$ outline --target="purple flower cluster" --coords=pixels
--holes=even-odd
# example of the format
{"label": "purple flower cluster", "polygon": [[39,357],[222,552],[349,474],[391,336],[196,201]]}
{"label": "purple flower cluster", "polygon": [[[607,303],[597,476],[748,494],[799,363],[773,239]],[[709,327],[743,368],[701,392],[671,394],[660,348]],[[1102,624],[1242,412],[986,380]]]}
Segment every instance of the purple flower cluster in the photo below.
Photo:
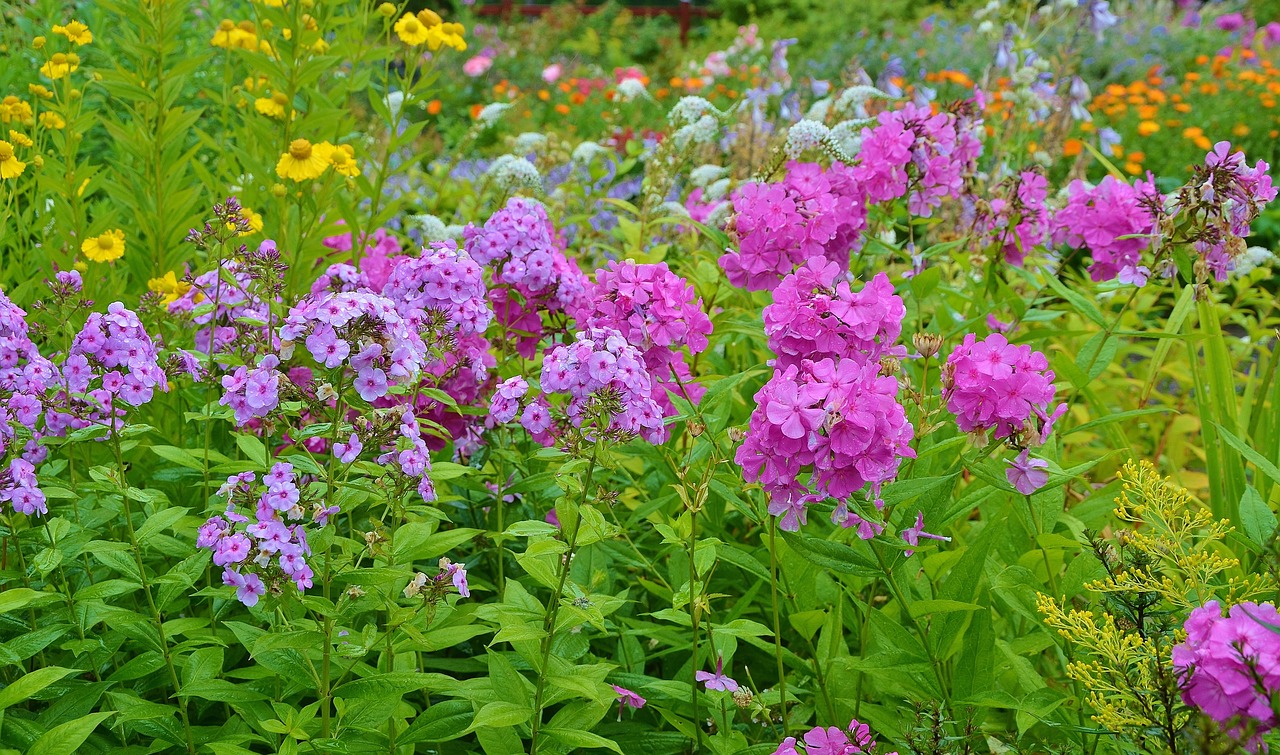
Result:
{"label": "purple flower cluster", "polygon": [[763,310],[764,327],[770,347],[777,356],[774,363],[779,369],[800,364],[802,360],[839,359],[854,358],[864,362],[876,362],[884,355],[906,357],[905,348],[893,346],[901,334],[901,324],[906,311],[901,298],[896,295],[892,284],[884,273],[878,273],[857,292],[853,292],[847,280],[840,280],[840,268],[834,263],[815,257],[783,280],[773,293],[773,302]]}
{"label": "purple flower cluster", "polygon": [[431,468],[430,453],[419,426],[418,420],[412,411],[406,407],[401,414],[395,445],[386,448],[377,458],[377,464],[396,466],[404,476],[417,481],[417,491],[425,502],[429,503],[437,499],[434,484],[429,475]]}
{"label": "purple flower cluster", "polygon": [[1268,203],[1275,199],[1277,192],[1268,173],[1269,165],[1259,160],[1254,167],[1249,167],[1242,152],[1232,152],[1230,142],[1222,141],[1207,155],[1204,164],[1196,167],[1193,177],[1177,196],[1176,206],[1189,217],[1193,227],[1190,232],[1192,246],[1199,253],[1208,272],[1219,282],[1225,281],[1235,266],[1235,259],[1244,253],[1246,245],[1242,238],[1250,234],[1250,224],[1260,216]]}
{"label": "purple flower cluster", "polygon": [[698,354],[707,348],[712,326],[692,285],[669,269],[666,263],[646,264],[614,261],[596,272],[596,281],[588,290],[589,310],[581,313],[578,318],[589,327],[615,329],[642,353],[645,365],[654,382],[654,399],[663,409],[666,417],[677,413],[668,395],[668,390],[696,403],[705,392],[701,385],[690,381],[690,371],[684,356],[684,347],[691,354]]}
{"label": "purple flower cluster", "polygon": [[[772,755],[871,755],[878,752],[877,745],[868,725],[853,719],[846,729],[834,727],[815,727],[803,735],[802,742],[793,737],[788,737],[778,747]],[[885,755],[896,755],[896,753],[888,753]]]}
{"label": "purple flower cluster", "polygon": [[266,302],[254,293],[253,278],[248,269],[238,260],[228,259],[221,262],[221,270],[209,270],[194,278],[191,288],[168,305],[168,312],[189,314],[192,322],[199,326],[194,333],[194,346],[200,354],[217,354],[226,352],[242,342],[245,335],[251,333],[253,342],[266,341],[269,311]]}
{"label": "purple flower cluster", "polygon": [[965,176],[971,172],[981,151],[981,143],[966,126],[964,119],[950,112],[933,113],[929,107],[909,103],[898,109],[881,112],[876,127],[863,128],[859,163],[854,169],[854,177],[865,192],[869,203],[878,204],[908,196],[908,210],[918,217],[929,217],[945,197],[961,195]]}
{"label": "purple flower cluster", "polygon": [[[895,377],[879,375],[879,364],[855,359],[835,360],[828,358],[815,361],[805,359],[775,371],[773,378],[755,395],[756,409],[752,414],[746,436],[735,457],[748,482],[760,481],[769,497],[769,512],[781,518],[780,528],[794,532],[807,521],[807,505],[830,497],[840,499],[832,520],[846,527],[858,527],[860,536],[870,540],[883,529],[881,524],[867,520],[849,509],[846,499],[867,486],[879,509],[883,504],[878,498],[880,487],[896,475],[901,459],[916,456],[910,444],[914,431],[897,399],[898,383]],[[807,481],[800,479],[806,470],[811,472]]]}
{"label": "purple flower cluster", "polygon": [[562,244],[543,206],[536,201],[514,196],[480,228],[469,224],[464,231],[464,249],[475,262],[493,268],[492,280],[495,284],[489,295],[497,319],[514,338],[518,352],[527,358],[533,358],[544,330],[542,313],[568,313],[577,310],[588,282],[574,261],[565,256]]}
{"label": "purple flower cluster", "polygon": [[221,377],[221,383],[224,392],[218,403],[233,409],[237,426],[242,426],[256,418],[264,418],[270,415],[279,404],[282,381],[288,382],[288,378],[278,368],[280,363],[277,356],[270,354],[261,358],[255,367],[240,365],[232,373]]}
{"label": "purple flower cluster", "polygon": [[1242,603],[1232,606],[1224,618],[1218,601],[1211,601],[1193,611],[1185,623],[1186,641],[1173,649],[1172,661],[1181,678],[1183,701],[1239,733],[1250,721],[1254,724],[1253,733],[1259,735],[1280,726],[1280,713],[1274,703],[1280,693],[1280,615],[1273,604]]}
{"label": "purple flower cluster", "polygon": [[1053,373],[1044,354],[1024,345],[1010,344],[1003,334],[995,333],[978,342],[974,334],[968,334],[949,356],[942,370],[942,395],[962,431],[972,433],[993,432],[996,440],[1007,440],[1023,448],[1044,443],[1051,431],[1054,423],[1066,410],[1065,404],[1059,406],[1049,415],[1049,406],[1054,398]]}
{"label": "purple flower cluster", "polygon": [[128,406],[139,407],[150,401],[156,388],[167,392],[168,386],[166,376],[159,363],[155,344],[146,332],[136,314],[119,302],[109,305],[107,313],[92,313],[79,333],[75,336],[61,371],[62,383],[71,412],[51,411],[47,419],[51,432],[60,433],[69,427],[78,428],[97,423],[119,425]]}
{"label": "purple flower cluster", "polygon": [[382,295],[394,302],[397,312],[420,332],[430,325],[429,314],[440,317],[452,332],[469,335],[483,334],[494,317],[488,304],[482,267],[453,241],[433,242],[418,257],[404,256],[396,260],[381,291]]}
{"label": "purple flower cluster", "polygon": [[866,214],[864,194],[852,171],[838,164],[826,172],[818,165],[790,163],[783,182],[770,184],[748,183],[734,194],[733,213],[727,229],[738,241],[738,249],[725,252],[719,260],[731,284],[751,290],[773,290],[782,278],[811,258],[823,256],[843,269],[847,268],[849,251],[858,243],[859,233],[865,228]]}
{"label": "purple flower cluster", "polygon": [[0,290],[0,414],[0,457],[9,461],[0,470],[0,502],[8,502],[18,513],[47,513],[45,498],[37,483],[34,465],[46,459],[48,448],[39,443],[43,428],[46,392],[56,377],[56,368],[42,356],[30,338],[25,311],[15,305]]}
{"label": "purple flower cluster", "polygon": [[1142,264],[1142,254],[1148,247],[1164,200],[1151,182],[1138,181],[1131,185],[1108,175],[1097,186],[1090,188],[1080,180],[1073,181],[1068,187],[1067,203],[1053,218],[1053,242],[1087,250],[1093,256],[1089,271],[1093,281],[1107,281],[1119,277],[1121,281],[1143,285],[1150,269]]}
{"label": "purple flower cluster", "polygon": [[363,400],[372,401],[387,395],[390,386],[412,382],[423,368],[426,358],[426,348],[421,338],[396,309],[394,302],[382,296],[365,292],[341,292],[306,298],[293,307],[279,331],[280,338],[286,343],[285,353],[291,350],[288,344],[301,340],[314,360],[331,370],[346,366],[355,373],[353,385]]}
{"label": "purple flower cluster", "polygon": [[[236,587],[236,596],[245,606],[253,606],[269,590],[277,594],[286,580],[292,581],[300,592],[311,587],[314,573],[305,559],[311,554],[304,526],[300,521],[305,514],[297,478],[291,463],[279,462],[262,478],[262,485],[255,485],[256,476],[252,471],[231,476],[217,493],[228,500],[225,514],[212,516],[198,529],[196,546],[213,552],[213,564],[223,567],[223,584]],[[254,520],[240,513],[241,507],[254,509]],[[332,511],[325,511],[315,516],[322,525]]]}
{"label": "purple flower cluster", "polygon": [[980,215],[976,223],[985,243],[996,246],[1006,263],[1021,266],[1028,252],[1045,241],[1049,233],[1049,214],[1046,203],[1048,185],[1044,174],[1034,170],[1022,170],[1017,177],[1003,182],[1005,192],[990,201],[987,212]]}

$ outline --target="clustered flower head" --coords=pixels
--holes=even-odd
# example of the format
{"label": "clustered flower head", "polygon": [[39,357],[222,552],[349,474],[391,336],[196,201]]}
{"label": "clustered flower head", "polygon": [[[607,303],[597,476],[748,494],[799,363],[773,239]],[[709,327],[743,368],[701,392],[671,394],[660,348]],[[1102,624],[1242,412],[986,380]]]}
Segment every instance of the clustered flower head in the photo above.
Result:
{"label": "clustered flower head", "polygon": [[[212,551],[214,565],[223,567],[223,583],[236,588],[236,596],[244,605],[253,607],[266,592],[279,595],[285,581],[292,581],[300,592],[312,586],[313,572],[305,559],[311,554],[302,520],[306,514],[296,474],[291,464],[279,461],[262,479],[262,484],[257,486],[255,472],[245,472],[231,476],[217,493],[228,501],[225,514],[212,516],[198,529],[196,546]],[[253,520],[239,512],[243,508],[255,511]],[[332,512],[325,512],[320,526]]]}
{"label": "clustered flower head", "polygon": [[251,420],[269,417],[279,405],[282,388],[291,385],[286,375],[279,369],[280,361],[276,355],[268,354],[259,359],[255,366],[240,365],[233,372],[222,377],[221,384],[224,392],[218,403],[233,409],[236,424],[242,426]]}
{"label": "clustered flower head", "polygon": [[883,356],[906,357],[906,348],[896,346],[906,308],[885,273],[878,273],[857,292],[852,291],[849,281],[843,279],[838,265],[823,258],[814,258],[785,278],[773,292],[773,302],[763,310],[764,327],[770,348],[776,353],[775,366],[782,368],[798,364],[805,359],[815,360],[827,357],[835,359],[853,358],[874,362]]}
{"label": "clustered flower head", "polygon": [[15,511],[28,515],[47,512],[45,497],[37,483],[34,465],[43,461],[47,455],[47,448],[39,444],[45,411],[44,397],[56,374],[54,366],[39,353],[29,334],[25,311],[13,304],[4,293],[0,291],[0,399],[0,459],[7,459],[7,464],[0,468],[0,502],[8,502]]}
{"label": "clustered flower head", "polygon": [[169,313],[188,315],[197,327],[193,333],[195,347],[198,352],[208,355],[222,354],[235,346],[243,346],[249,343],[259,344],[268,340],[267,324],[269,311],[267,304],[255,291],[253,273],[240,261],[235,259],[223,259],[220,269],[209,270],[195,277],[185,292],[168,304]]}
{"label": "clustered flower head", "polygon": [[314,360],[331,370],[346,366],[354,373],[353,385],[363,400],[370,401],[386,396],[390,387],[411,382],[423,368],[426,357],[426,348],[420,337],[397,311],[392,301],[380,295],[363,292],[342,292],[305,298],[291,309],[279,333],[287,353],[293,342],[301,341]]}
{"label": "clustered flower head", "polygon": [[[772,755],[873,755],[880,752],[868,725],[853,719],[845,730],[835,727],[815,727],[803,735],[801,740],[788,736],[778,747]],[[896,753],[887,753],[884,755],[896,755]]]}
{"label": "clustered flower head", "polygon": [[748,482],[760,482],[769,497],[769,513],[781,517],[780,528],[794,532],[807,521],[807,505],[830,498],[840,500],[832,520],[846,527],[857,527],[860,536],[870,540],[884,528],[849,509],[846,499],[869,485],[868,495],[874,497],[878,508],[884,506],[878,497],[881,486],[896,476],[901,459],[916,456],[910,445],[914,430],[897,398],[898,379],[879,374],[880,364],[860,359],[826,359],[816,361],[806,359],[776,370],[772,378],[754,397],[757,407],[752,414],[747,434],[735,457]]}
{"label": "clustered flower head", "polygon": [[666,263],[648,264],[613,261],[597,272],[595,283],[588,288],[585,300],[589,309],[578,314],[578,319],[589,327],[613,329],[622,334],[630,344],[642,353],[645,365],[654,382],[654,399],[664,410],[666,417],[677,413],[668,395],[668,390],[696,403],[706,391],[698,384],[690,381],[690,371],[684,357],[684,348],[691,354],[698,354],[707,348],[712,326],[692,285],[669,269]]}
{"label": "clustered flower head", "polygon": [[1132,185],[1108,175],[1098,185],[1091,188],[1081,180],[1074,181],[1067,187],[1067,204],[1056,213],[1052,221],[1054,243],[1064,243],[1073,248],[1088,250],[1093,259],[1088,271],[1093,281],[1107,281],[1120,277],[1122,281],[1140,285],[1145,283],[1150,268],[1142,264],[1142,254],[1150,245],[1164,199],[1151,182],[1137,181]]}
{"label": "clustered flower head", "polygon": [[1002,182],[1003,191],[990,201],[987,211],[977,218],[977,225],[985,243],[993,245],[999,250],[1004,261],[1021,267],[1028,252],[1045,241],[1049,233],[1049,214],[1046,201],[1048,186],[1045,176],[1037,170],[1023,170],[1015,177]]}
{"label": "clustered flower head", "polygon": [[467,570],[460,564],[452,562],[447,558],[441,558],[438,565],[439,571],[433,578],[419,571],[403,590],[405,598],[421,597],[427,604],[433,604],[442,599],[446,591],[446,585],[451,584],[461,597],[466,598],[471,597],[467,579]]}
{"label": "clustered flower head", "polygon": [[1232,152],[1230,142],[1221,141],[1207,155],[1204,164],[1196,167],[1192,178],[1177,195],[1175,203],[1177,209],[1193,227],[1189,233],[1193,248],[1199,253],[1206,272],[1220,282],[1224,281],[1248,248],[1243,239],[1250,233],[1250,225],[1276,197],[1277,192],[1268,173],[1269,165],[1260,159],[1252,168],[1248,165],[1242,152]]}
{"label": "clustered flower head", "polygon": [[[662,409],[653,398],[654,384],[641,353],[619,332],[611,328],[589,327],[576,334],[574,343],[557,345],[545,354],[539,382],[542,394],[519,405],[519,422],[536,440],[549,445],[573,428],[589,441],[606,438],[620,443],[638,436],[652,443],[661,443],[665,435]],[[515,415],[513,403],[526,397],[529,385],[520,377],[502,383],[489,407],[492,423],[508,422]],[[555,394],[564,394],[569,399],[561,406],[552,404],[550,400]]]}
{"label": "clustered flower head", "polygon": [[942,395],[962,431],[970,433],[992,432],[994,440],[1006,440],[1021,448],[1043,444],[1052,430],[1053,424],[1066,410],[1066,405],[1059,405],[1050,415],[1049,406],[1054,398],[1054,372],[1048,368],[1048,360],[1041,352],[1033,351],[1030,346],[1011,344],[1001,333],[994,333],[979,342],[974,334],[968,334],[949,356],[942,370]]}
{"label": "clustered flower head", "polygon": [[1274,605],[1248,602],[1232,606],[1224,618],[1218,601],[1210,601],[1190,613],[1185,625],[1186,641],[1172,649],[1172,661],[1181,678],[1183,701],[1238,733],[1251,723],[1253,734],[1259,735],[1275,728],[1280,722],[1280,714],[1273,703],[1280,692],[1280,615]]}
{"label": "clustered flower head", "polygon": [[61,383],[67,411],[52,411],[48,418],[49,427],[56,432],[98,424],[119,425],[128,407],[138,407],[150,402],[155,389],[168,390],[167,378],[159,363],[155,344],[146,332],[136,314],[119,302],[109,305],[107,313],[92,313],[84,326],[74,339],[61,371]]}
{"label": "clustered flower head", "polygon": [[475,262],[493,269],[492,278],[495,285],[488,294],[497,319],[516,344],[517,351],[527,358],[532,358],[544,333],[543,314],[566,314],[577,309],[585,291],[587,280],[574,261],[566,257],[561,243],[542,204],[522,197],[513,197],[481,227],[468,224],[463,233],[465,251]]}
{"label": "clustered flower head", "polygon": [[437,499],[433,481],[429,475],[431,468],[430,452],[425,441],[417,418],[411,409],[405,407],[400,413],[396,435],[377,458],[377,464],[396,466],[404,477],[416,481],[416,487],[419,494],[425,502],[429,503]]}
{"label": "clustered flower head", "polygon": [[751,290],[771,290],[798,266],[815,257],[823,257],[846,270],[850,253],[859,243],[860,232],[866,228],[866,208],[864,194],[851,170],[838,163],[827,170],[816,164],[789,163],[785,180],[774,184],[748,183],[733,196],[733,214],[726,229],[738,243],[737,249],[727,251],[719,260],[731,284]]}
{"label": "clustered flower head", "polygon": [[949,112],[934,113],[929,107],[907,103],[900,109],[883,111],[878,117],[878,125],[862,130],[858,165],[853,168],[854,177],[865,192],[869,203],[878,204],[908,196],[908,210],[918,217],[929,217],[945,197],[961,195],[965,175],[971,172],[981,152],[981,143],[975,135],[968,119]]}

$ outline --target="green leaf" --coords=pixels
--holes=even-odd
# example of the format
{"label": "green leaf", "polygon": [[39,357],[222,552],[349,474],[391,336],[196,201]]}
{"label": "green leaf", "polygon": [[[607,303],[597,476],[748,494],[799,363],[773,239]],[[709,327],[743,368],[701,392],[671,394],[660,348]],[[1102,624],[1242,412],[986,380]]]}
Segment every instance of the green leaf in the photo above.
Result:
{"label": "green leaf", "polygon": [[614,741],[590,732],[561,728],[546,728],[542,730],[546,735],[574,748],[608,749],[622,755],[622,751]]}
{"label": "green leaf", "polygon": [[416,718],[406,731],[396,738],[397,743],[406,745],[423,742],[441,742],[455,739],[463,735],[474,718],[473,705],[466,700],[447,700],[435,704]]}
{"label": "green leaf", "polygon": [[411,692],[428,688],[440,680],[439,675],[416,672],[393,672],[382,674],[377,674],[345,683],[336,688],[333,693],[334,696],[348,699],[398,696]]}
{"label": "green leaf", "polygon": [[236,445],[245,456],[256,464],[261,468],[266,469],[268,460],[266,449],[261,439],[253,435],[245,434],[236,434],[235,439]]}
{"label": "green leaf", "polygon": [[516,726],[525,722],[531,717],[531,710],[528,706],[502,701],[495,701],[486,704],[476,713],[473,723],[468,727],[467,732],[482,728],[507,728]]}
{"label": "green leaf", "polygon": [[173,526],[186,515],[189,509],[184,507],[171,507],[151,515],[137,531],[137,539],[140,544],[144,544],[153,536]]}
{"label": "green leaf", "polygon": [[26,700],[51,684],[60,680],[66,676],[77,672],[72,669],[53,666],[38,669],[23,676],[0,691],[0,711],[19,702]]}
{"label": "green leaf", "polygon": [[867,577],[879,576],[881,571],[878,565],[869,557],[864,555],[848,545],[825,540],[819,538],[784,532],[783,539],[797,553],[815,565],[841,573]]}
{"label": "green leaf", "polygon": [[1244,534],[1257,545],[1265,545],[1270,539],[1277,527],[1277,516],[1263,499],[1257,490],[1252,485],[1248,485],[1240,504],[1240,512],[1241,524]]}
{"label": "green leaf", "polygon": [[93,732],[101,722],[114,715],[114,711],[90,714],[54,727],[39,737],[27,751],[27,755],[73,755]]}
{"label": "green leaf", "polygon": [[1219,423],[1214,423],[1222,437],[1228,444],[1256,466],[1262,472],[1276,483],[1280,483],[1280,468],[1246,444],[1239,438]]}
{"label": "green leaf", "polygon": [[9,613],[34,605],[40,605],[56,601],[60,599],[58,595],[54,593],[38,592],[28,588],[16,588],[0,592],[0,614]]}
{"label": "green leaf", "polygon": [[980,605],[955,600],[943,599],[928,599],[913,602],[910,607],[910,613],[913,618],[918,618],[926,615],[976,611],[983,609]]}

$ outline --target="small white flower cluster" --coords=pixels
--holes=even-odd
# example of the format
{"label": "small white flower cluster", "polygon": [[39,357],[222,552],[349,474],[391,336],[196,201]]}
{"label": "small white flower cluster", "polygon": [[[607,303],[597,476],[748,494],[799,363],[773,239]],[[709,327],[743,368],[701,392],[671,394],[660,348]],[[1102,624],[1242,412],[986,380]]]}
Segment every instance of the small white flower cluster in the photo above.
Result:
{"label": "small white flower cluster", "polygon": [[856,119],[841,122],[830,128],[828,136],[828,143],[843,157],[855,157],[860,150],[862,138],[861,134],[863,127],[869,123],[869,119]]}
{"label": "small white flower cluster", "polygon": [[871,99],[895,99],[892,95],[870,85],[856,85],[844,89],[836,99],[833,106],[836,113],[842,115],[850,115],[863,118],[867,117],[864,105]]}
{"label": "small white flower cluster", "polygon": [[513,144],[513,152],[517,154],[526,154],[539,151],[547,145],[548,139],[544,134],[533,132],[525,132],[516,137]]}
{"label": "small white flower cluster", "polygon": [[1271,251],[1262,247],[1254,246],[1249,248],[1239,257],[1235,261],[1234,275],[1239,276],[1247,275],[1254,270],[1260,267],[1273,265],[1277,259],[1276,255]]}
{"label": "small white flower cluster", "polygon": [[718,180],[724,176],[727,172],[726,168],[712,164],[705,164],[697,167],[692,170],[689,175],[689,179],[692,185],[696,187],[705,187],[709,184]]}
{"label": "small white flower cluster", "polygon": [[628,102],[643,98],[647,99],[650,98],[649,94],[643,82],[635,78],[627,78],[617,84],[615,99],[619,101]]}
{"label": "small white flower cluster", "polygon": [[676,148],[683,149],[691,143],[696,144],[707,144],[713,142],[720,133],[720,123],[716,117],[708,114],[702,116],[697,120],[679,128],[672,136]]}
{"label": "small white flower cluster", "polygon": [[799,121],[790,127],[784,147],[784,151],[789,159],[797,159],[807,152],[821,148],[829,135],[828,127],[817,121],[805,119]]}
{"label": "small white flower cluster", "polygon": [[720,113],[711,103],[702,97],[694,96],[686,96],[681,98],[671,110],[668,116],[669,122],[672,126],[677,127],[694,124],[713,114]]}
{"label": "small white flower cluster", "polygon": [[507,154],[495,159],[486,172],[500,187],[510,190],[520,188],[541,188],[542,184],[540,175],[536,167],[522,156]]}
{"label": "small white flower cluster", "polygon": [[477,122],[482,128],[493,126],[512,105],[508,103],[492,103],[483,107],[479,112],[477,116]]}
{"label": "small white flower cluster", "polygon": [[575,148],[571,156],[573,162],[584,165],[588,165],[598,156],[610,153],[609,149],[593,141],[584,141]]}
{"label": "small white flower cluster", "polygon": [[449,239],[448,229],[442,220],[433,214],[419,214],[410,216],[410,223],[420,231],[424,244]]}

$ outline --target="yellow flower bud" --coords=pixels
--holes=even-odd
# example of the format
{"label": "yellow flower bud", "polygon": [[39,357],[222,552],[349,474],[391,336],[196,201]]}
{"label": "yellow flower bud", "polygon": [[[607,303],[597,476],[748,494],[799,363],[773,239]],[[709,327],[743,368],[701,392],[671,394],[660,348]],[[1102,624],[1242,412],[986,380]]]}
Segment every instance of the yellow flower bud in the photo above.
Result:
{"label": "yellow flower bud", "polygon": [[275,183],[272,188],[272,194],[277,198],[284,198],[287,193],[286,187],[280,183]]}
{"label": "yellow flower bud", "polygon": [[44,164],[44,158],[40,155],[36,155],[32,157],[32,161],[33,165],[37,168],[42,168]]}
{"label": "yellow flower bud", "polygon": [[43,49],[46,43],[46,38],[43,36],[36,36],[32,41],[32,47],[38,50]]}
{"label": "yellow flower bud", "polygon": [[397,9],[395,5],[389,2],[382,2],[377,8],[377,12],[384,18],[389,19],[393,17],[397,13]]}

